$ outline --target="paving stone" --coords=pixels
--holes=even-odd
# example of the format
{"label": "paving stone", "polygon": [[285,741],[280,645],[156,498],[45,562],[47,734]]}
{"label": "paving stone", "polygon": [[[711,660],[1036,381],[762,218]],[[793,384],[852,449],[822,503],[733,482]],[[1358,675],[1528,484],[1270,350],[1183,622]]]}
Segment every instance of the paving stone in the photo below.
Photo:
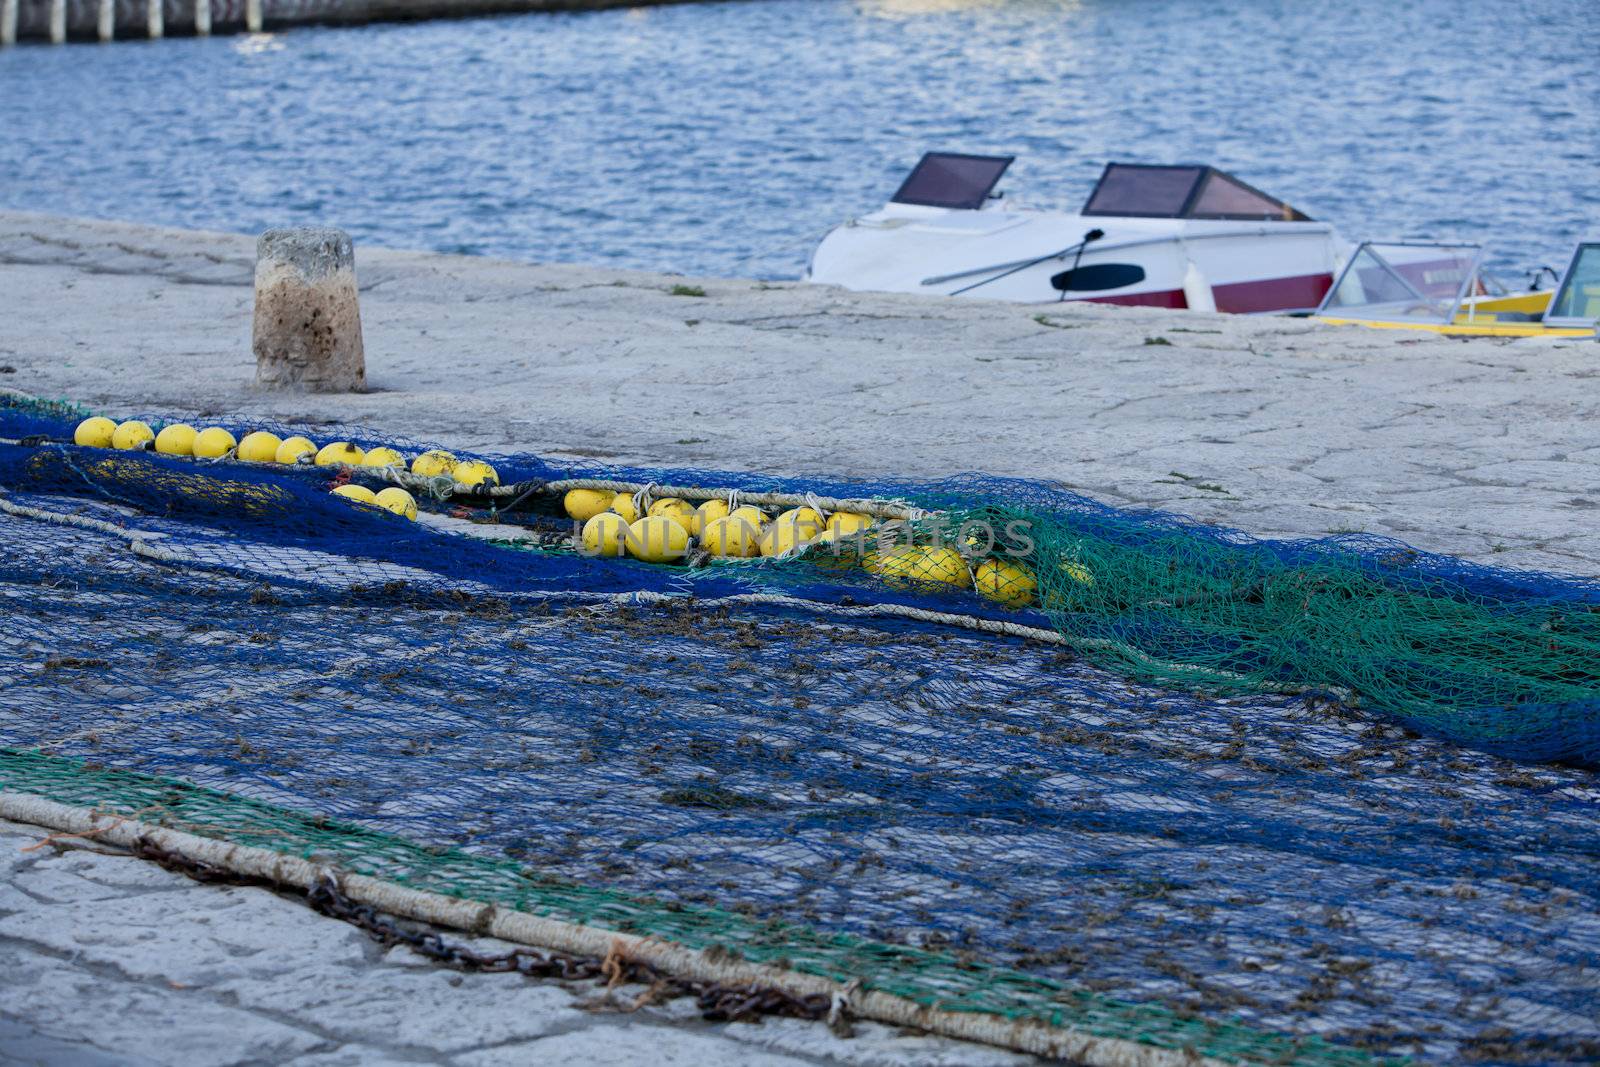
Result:
{"label": "paving stone", "polygon": [[[25,890],[52,903],[0,918],[0,935],[117,970],[135,980],[153,980],[190,986],[211,986],[244,965],[268,974],[284,973],[311,955],[322,960],[349,965],[365,962],[365,940],[359,932],[343,924],[317,925],[303,922],[302,906],[281,900],[264,890],[221,887],[203,895],[185,892],[118,896],[112,884],[104,897],[67,900],[51,899],[56,882],[46,874],[35,884],[38,869],[30,869],[20,883]],[[38,922],[41,912],[49,914],[48,922]]]}
{"label": "paving stone", "polygon": [[218,988],[233,995],[241,1005],[280,1012],[288,1017],[318,1025],[337,1019],[337,1030],[352,1039],[369,1044],[393,1044],[445,1053],[538,1037],[587,1018],[573,1003],[573,993],[559,986],[531,981],[516,974],[479,974],[464,976],[442,968],[330,967],[320,961],[280,975],[257,971],[219,983]]}
{"label": "paving stone", "polygon": [[818,1061],[759,1051],[729,1041],[726,1037],[658,1026],[611,1022],[529,1043],[487,1048],[457,1056],[454,1061],[462,1067],[506,1067],[536,1063],[544,1067],[562,1067],[566,1065],[589,1065],[597,1062],[653,1064],[657,1067],[710,1067],[722,1064],[741,1064],[747,1067],[801,1067]]}
{"label": "paving stone", "polygon": [[172,987],[166,983],[132,980],[108,968],[96,966],[82,956],[62,958],[35,953],[0,934],[0,966],[7,978],[0,990],[0,1017],[54,1042],[83,1046],[89,1051],[129,1062],[183,1065],[276,1062],[322,1044],[321,1036],[215,1001],[204,991]]}
{"label": "paving stone", "polygon": [[64,1063],[76,1067],[152,1067],[157,1061],[131,1055],[125,1049],[112,1053],[104,1052],[73,1037],[58,1037],[40,1031],[26,1021],[10,1019],[0,1010],[0,1064],[4,1067],[61,1067]]}
{"label": "paving stone", "polygon": [[1038,1062],[1033,1058],[983,1046],[947,1041],[872,1023],[856,1023],[852,1037],[841,1038],[804,1020],[769,1019],[756,1026],[729,1027],[726,1032],[728,1037],[765,1049],[792,1054],[834,1056],[864,1067],[1010,1067]]}

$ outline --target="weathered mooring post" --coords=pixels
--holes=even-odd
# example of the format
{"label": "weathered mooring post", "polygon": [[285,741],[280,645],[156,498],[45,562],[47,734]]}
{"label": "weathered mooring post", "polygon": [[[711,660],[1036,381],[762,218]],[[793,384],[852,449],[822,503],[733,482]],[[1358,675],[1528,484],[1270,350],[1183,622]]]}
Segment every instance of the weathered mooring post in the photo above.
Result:
{"label": "weathered mooring post", "polygon": [[49,36],[52,44],[63,44],[66,40],[66,0],[51,0],[49,12]]}
{"label": "weathered mooring post", "polygon": [[0,47],[15,46],[17,35],[19,0],[0,0]]}
{"label": "weathered mooring post", "polygon": [[362,339],[352,241],[343,231],[329,228],[298,228],[266,231],[257,242],[253,339],[258,385],[316,392],[344,392],[365,390],[364,348]]}
{"label": "weathered mooring post", "polygon": [[164,13],[162,0],[146,0],[146,25],[148,38],[154,40],[161,39],[164,35]]}
{"label": "weathered mooring post", "polygon": [[262,0],[246,0],[246,28],[249,33],[261,33],[263,28],[263,7]]}
{"label": "weathered mooring post", "polygon": [[97,39],[102,42],[110,42],[114,40],[115,34],[115,0],[98,0],[97,9]]}
{"label": "weathered mooring post", "polygon": [[211,0],[195,0],[194,11],[194,31],[197,36],[210,36],[212,27],[212,19]]}

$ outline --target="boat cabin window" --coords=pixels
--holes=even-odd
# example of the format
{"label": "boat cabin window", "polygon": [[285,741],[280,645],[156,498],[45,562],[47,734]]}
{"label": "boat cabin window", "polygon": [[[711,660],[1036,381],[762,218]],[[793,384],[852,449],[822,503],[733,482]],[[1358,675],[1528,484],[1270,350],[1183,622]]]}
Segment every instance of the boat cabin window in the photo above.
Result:
{"label": "boat cabin window", "polygon": [[1360,246],[1327,294],[1317,313],[1329,316],[1362,319],[1409,320],[1423,322],[1449,322],[1462,299],[1490,294],[1490,288],[1480,273],[1481,246],[1367,242]]}
{"label": "boat cabin window", "polygon": [[925,154],[892,198],[892,202],[907,204],[971,210],[981,208],[1014,158],[931,152]]}
{"label": "boat cabin window", "polygon": [[1583,326],[1593,324],[1600,320],[1600,243],[1585,243],[1578,246],[1560,287],[1544,318],[1545,324]]}
{"label": "boat cabin window", "polygon": [[1258,219],[1292,221],[1305,218],[1292,208],[1250,187],[1226,174],[1213,170],[1207,175],[1191,211],[1191,217],[1226,219]]}
{"label": "boat cabin window", "polygon": [[1286,204],[1213,167],[1194,165],[1171,166],[1109,163],[1082,210],[1083,215],[1259,221],[1309,221],[1308,217]]}

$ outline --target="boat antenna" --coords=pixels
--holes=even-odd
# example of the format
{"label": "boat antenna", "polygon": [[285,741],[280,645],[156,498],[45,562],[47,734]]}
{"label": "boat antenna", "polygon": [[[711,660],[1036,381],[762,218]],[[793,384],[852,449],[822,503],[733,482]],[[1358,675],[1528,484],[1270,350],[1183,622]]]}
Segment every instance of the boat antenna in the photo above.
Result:
{"label": "boat antenna", "polygon": [[1105,232],[1097,227],[1086,232],[1082,240],[1063,249],[1020,264],[997,274],[953,291],[947,295],[955,296],[1006,277],[1052,259],[1062,259],[1075,252],[1080,259],[1086,245],[1105,236]]}
{"label": "boat antenna", "polygon": [[[1070,274],[1078,269],[1083,251],[1087,244],[1104,236],[1104,231],[1098,228],[1094,228],[1087,232],[1077,248],[1072,267],[1068,269]],[[1065,302],[1067,288],[1061,288],[1057,302]]]}

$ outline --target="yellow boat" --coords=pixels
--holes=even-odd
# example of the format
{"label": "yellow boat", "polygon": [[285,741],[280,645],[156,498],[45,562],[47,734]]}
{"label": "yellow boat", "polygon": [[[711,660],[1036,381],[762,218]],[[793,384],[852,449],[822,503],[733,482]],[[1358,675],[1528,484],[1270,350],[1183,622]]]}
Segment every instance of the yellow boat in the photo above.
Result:
{"label": "yellow boat", "polygon": [[1335,325],[1362,325],[1370,328],[1420,330],[1448,336],[1579,338],[1600,337],[1600,242],[1579,243],[1556,289],[1510,292],[1483,269],[1484,248],[1478,245],[1399,242],[1365,242],[1356,249],[1312,318]]}

